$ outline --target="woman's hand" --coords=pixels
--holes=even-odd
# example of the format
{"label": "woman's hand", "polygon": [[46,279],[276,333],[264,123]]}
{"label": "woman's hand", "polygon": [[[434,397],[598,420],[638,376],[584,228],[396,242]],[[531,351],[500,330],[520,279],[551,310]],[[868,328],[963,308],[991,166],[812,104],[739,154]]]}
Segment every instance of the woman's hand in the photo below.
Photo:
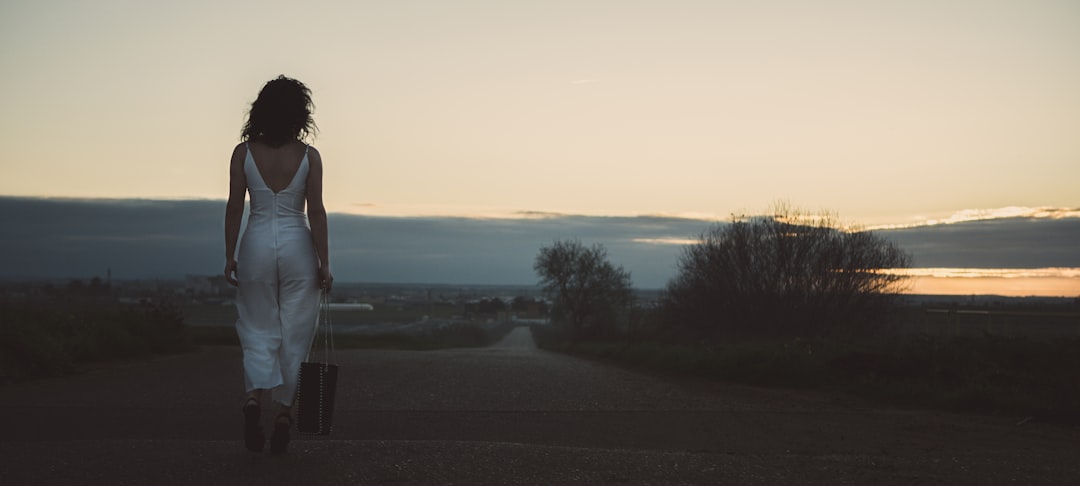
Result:
{"label": "woman's hand", "polygon": [[328,266],[324,266],[319,268],[318,277],[320,288],[324,289],[326,292],[330,292],[334,279],[331,271]]}
{"label": "woman's hand", "polygon": [[235,259],[229,259],[226,264],[224,269],[224,273],[226,280],[230,285],[234,286],[238,286],[238,281],[236,275],[237,267],[237,263]]}

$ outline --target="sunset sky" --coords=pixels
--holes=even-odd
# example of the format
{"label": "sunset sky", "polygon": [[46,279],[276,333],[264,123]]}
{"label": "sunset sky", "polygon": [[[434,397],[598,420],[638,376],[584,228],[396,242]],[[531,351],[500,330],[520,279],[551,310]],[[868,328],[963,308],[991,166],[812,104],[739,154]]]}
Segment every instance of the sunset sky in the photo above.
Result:
{"label": "sunset sky", "polygon": [[0,195],[90,198],[224,199],[227,188],[227,162],[248,108],[263,83],[281,73],[297,78],[312,87],[320,133],[315,142],[326,163],[325,197],[330,211],[370,216],[520,216],[524,213],[612,216],[661,215],[716,219],[760,210],[781,199],[811,210],[826,209],[866,226],[910,225],[964,215],[1049,211],[1058,217],[1080,218],[1080,3],[1066,0],[903,1],[557,1],[188,1],[182,2],[9,0],[0,4],[0,146]]}

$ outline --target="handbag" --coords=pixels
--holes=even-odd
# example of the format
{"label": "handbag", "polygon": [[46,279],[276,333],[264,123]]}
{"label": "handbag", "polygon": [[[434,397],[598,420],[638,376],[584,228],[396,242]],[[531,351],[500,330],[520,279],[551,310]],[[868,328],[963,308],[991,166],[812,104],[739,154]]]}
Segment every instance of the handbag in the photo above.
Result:
{"label": "handbag", "polygon": [[[300,366],[297,388],[297,409],[296,413],[298,433],[309,435],[329,435],[332,429],[334,406],[338,373],[338,366],[334,358],[333,332],[329,306],[330,302],[328,292],[322,290],[320,298],[321,307],[316,320],[312,343],[307,356]],[[312,351],[317,345],[320,328],[322,329],[322,348],[323,362],[313,358]]]}

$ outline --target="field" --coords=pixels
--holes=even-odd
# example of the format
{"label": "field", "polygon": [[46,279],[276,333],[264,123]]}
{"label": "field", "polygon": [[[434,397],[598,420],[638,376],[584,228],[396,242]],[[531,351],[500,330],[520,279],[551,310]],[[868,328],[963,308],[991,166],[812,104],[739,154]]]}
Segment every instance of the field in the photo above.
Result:
{"label": "field", "polygon": [[908,334],[919,334],[939,336],[973,336],[990,335],[1006,337],[1025,337],[1039,339],[1065,337],[1080,338],[1080,313],[1059,308],[1027,309],[957,308],[929,307],[899,311],[903,317],[898,330]]}
{"label": "field", "polygon": [[[476,347],[488,345],[500,338],[515,325],[504,316],[468,319],[462,317],[461,307],[443,304],[421,305],[380,305],[371,310],[360,310],[352,307],[331,305],[331,321],[334,331],[336,347],[348,348],[435,349],[453,347]],[[195,344],[238,344],[234,326],[237,316],[234,305],[216,305],[198,304],[183,307],[184,319]]]}
{"label": "field", "polygon": [[689,375],[762,386],[832,390],[886,403],[892,406],[930,408],[1003,415],[1073,424],[1080,423],[1080,315],[1071,304],[1034,306],[948,306],[909,307],[898,309],[877,324],[878,331],[864,336],[725,340],[719,339],[697,342],[628,336],[623,339],[566,341],[550,327],[534,327],[534,333],[541,348],[582,355],[675,375]]}
{"label": "field", "polygon": [[[460,318],[462,312],[461,307],[442,304],[408,306],[387,304],[375,306],[373,310],[342,309],[331,303],[331,317],[333,324],[350,330],[369,329],[375,330],[380,329],[391,330],[396,327],[426,320]],[[236,307],[232,304],[223,305],[207,304],[190,304],[182,307],[185,323],[191,326],[233,326],[237,318]]]}
{"label": "field", "polygon": [[[756,385],[837,390],[898,405],[1003,414],[1074,423],[1080,418],[1080,315],[1073,304],[1053,306],[911,306],[899,309],[879,324],[881,332],[863,339],[784,339],[749,341],[670,342],[647,334],[614,336],[607,340],[562,342],[551,325],[533,326],[539,346],[679,375],[691,375]],[[182,352],[200,344],[238,345],[235,329],[236,311],[233,305],[118,305],[91,299],[57,302],[7,299],[0,334],[4,359],[0,366],[0,383],[75,372],[81,362],[137,358],[155,353]],[[383,303],[370,310],[338,305],[330,311],[337,348],[388,348],[417,350],[490,345],[521,323],[504,313],[466,317],[464,305]]]}

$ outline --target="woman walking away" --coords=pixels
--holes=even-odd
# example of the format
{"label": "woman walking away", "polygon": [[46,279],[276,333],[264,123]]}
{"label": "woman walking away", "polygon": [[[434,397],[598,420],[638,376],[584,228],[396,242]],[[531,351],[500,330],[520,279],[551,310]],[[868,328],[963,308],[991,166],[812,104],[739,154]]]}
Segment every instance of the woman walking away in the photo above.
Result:
{"label": "woman walking away", "polygon": [[[311,344],[318,310],[320,288],[328,292],[333,282],[329,264],[327,216],[322,198],[323,166],[319,152],[304,142],[317,130],[311,115],[313,107],[309,89],[299,81],[280,76],[265,84],[252,104],[238,144],[231,156],[229,195],[225,213],[225,278],[237,288],[236,303],[239,318],[236,327],[242,349],[246,396],[242,409],[244,417],[244,439],[247,449],[257,452],[264,450],[265,437],[261,424],[261,400],[268,396],[279,405],[270,440],[271,453],[286,452],[292,420],[291,409],[295,397],[299,367]],[[237,247],[246,193],[250,194],[250,210],[247,225],[237,253]]]}

